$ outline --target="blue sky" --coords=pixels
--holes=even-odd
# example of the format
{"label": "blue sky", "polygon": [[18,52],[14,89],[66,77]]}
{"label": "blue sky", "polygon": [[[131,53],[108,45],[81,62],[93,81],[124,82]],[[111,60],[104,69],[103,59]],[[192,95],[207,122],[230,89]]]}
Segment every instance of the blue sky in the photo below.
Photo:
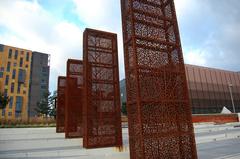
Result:
{"label": "blue sky", "polygon": [[[56,89],[56,84],[57,76],[61,75],[65,75],[66,62],[68,58],[73,58],[82,59],[82,33],[86,27],[114,32],[118,34],[118,39],[120,79],[124,78],[124,66],[122,40],[121,15],[120,12],[120,0],[29,0],[0,0],[0,43],[50,54],[51,58],[50,92]],[[240,0],[175,0],[176,7],[180,31],[185,63],[238,71],[240,71],[240,39]]]}

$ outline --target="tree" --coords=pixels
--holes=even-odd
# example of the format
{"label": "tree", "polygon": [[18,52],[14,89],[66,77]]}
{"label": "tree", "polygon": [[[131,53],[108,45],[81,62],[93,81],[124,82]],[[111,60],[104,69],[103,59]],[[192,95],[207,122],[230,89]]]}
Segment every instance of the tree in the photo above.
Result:
{"label": "tree", "polygon": [[9,97],[8,96],[3,94],[0,92],[0,109],[5,109],[7,105],[9,102]]}
{"label": "tree", "polygon": [[50,117],[54,117],[55,119],[56,115],[56,101],[55,103],[57,96],[57,91],[54,91],[52,96],[50,96],[50,110],[49,115]]}
{"label": "tree", "polygon": [[127,113],[126,102],[124,102],[122,103],[122,107],[121,112],[124,114],[122,115],[127,115]]}
{"label": "tree", "polygon": [[42,97],[40,101],[37,104],[37,108],[35,109],[36,111],[39,115],[44,115],[42,116],[47,117],[51,116],[51,117],[55,116],[56,113],[55,100],[57,94],[55,90],[52,96],[50,92],[45,92]]}
{"label": "tree", "polygon": [[36,111],[39,115],[43,115],[44,117],[48,117],[50,110],[50,106],[49,108],[50,102],[50,97],[51,93],[49,92],[44,92],[42,97],[41,99],[37,104],[37,108],[35,109]]}

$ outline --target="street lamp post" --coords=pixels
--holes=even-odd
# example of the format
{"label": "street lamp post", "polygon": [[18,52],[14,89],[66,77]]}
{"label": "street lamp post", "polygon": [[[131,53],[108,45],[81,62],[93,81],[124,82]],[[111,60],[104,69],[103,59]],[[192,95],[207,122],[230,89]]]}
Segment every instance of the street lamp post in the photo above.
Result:
{"label": "street lamp post", "polygon": [[230,82],[229,87],[230,95],[233,109],[233,112],[236,113],[235,111],[235,107],[232,93],[232,88],[233,86]]}

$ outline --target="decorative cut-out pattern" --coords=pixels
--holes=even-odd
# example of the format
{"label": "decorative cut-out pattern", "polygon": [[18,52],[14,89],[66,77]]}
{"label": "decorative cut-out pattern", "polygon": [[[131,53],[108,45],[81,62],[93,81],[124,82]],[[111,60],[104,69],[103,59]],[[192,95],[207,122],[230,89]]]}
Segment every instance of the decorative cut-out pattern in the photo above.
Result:
{"label": "decorative cut-out pattern", "polygon": [[119,82],[118,67],[117,37],[117,35],[110,33],[89,29],[84,30],[84,49],[83,56],[85,76],[84,83],[85,82],[84,88],[86,97],[84,105],[84,130],[83,145],[85,148],[89,148],[108,147],[113,146],[122,147],[122,134],[121,127],[120,106]]}
{"label": "decorative cut-out pattern", "polygon": [[64,127],[65,123],[65,98],[66,82],[66,77],[60,76],[58,78],[57,95],[57,102],[56,119],[56,131],[57,133],[61,133],[65,131],[65,125]]}
{"label": "decorative cut-out pattern", "polygon": [[83,135],[83,122],[82,118],[83,104],[83,63],[81,60],[69,59],[67,62],[67,74],[66,91],[66,95],[65,100],[66,98],[65,113],[65,137],[67,138],[82,137]]}
{"label": "decorative cut-out pattern", "polygon": [[174,3],[173,0],[121,0],[123,33],[125,69],[126,77],[127,99],[128,121],[129,131],[130,153],[131,159],[162,159],[171,158],[178,159],[182,158],[187,159],[192,159],[197,158],[196,148],[192,122],[191,119],[191,110],[190,106],[183,59]]}

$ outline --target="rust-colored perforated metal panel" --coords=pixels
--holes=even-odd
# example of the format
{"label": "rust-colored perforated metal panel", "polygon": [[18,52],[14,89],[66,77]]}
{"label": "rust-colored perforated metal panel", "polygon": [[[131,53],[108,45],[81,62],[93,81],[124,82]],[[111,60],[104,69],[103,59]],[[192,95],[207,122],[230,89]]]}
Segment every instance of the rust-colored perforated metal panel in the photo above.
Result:
{"label": "rust-colored perforated metal panel", "polygon": [[57,133],[61,133],[64,132],[65,116],[65,95],[66,81],[66,77],[60,76],[58,77],[57,94],[57,102],[56,119],[56,131]]}
{"label": "rust-colored perforated metal panel", "polygon": [[84,42],[83,40],[84,48],[83,56],[84,66],[84,77],[86,77],[86,81],[84,78],[85,86],[85,94],[84,117],[84,130],[83,145],[85,148],[89,148],[108,147],[113,146],[122,147],[122,138],[120,110],[120,99],[119,86],[118,63],[117,40],[117,35],[112,33],[89,29],[84,30]]}
{"label": "rust-colored perforated metal panel", "polygon": [[69,59],[67,62],[67,76],[66,91],[66,95],[65,116],[65,137],[68,138],[82,137],[83,135],[82,114],[82,110],[83,104],[82,100],[83,98],[82,94],[83,82],[83,64],[81,60]]}
{"label": "rust-colored perforated metal panel", "polygon": [[193,159],[197,158],[196,148],[192,122],[191,119],[191,110],[189,100],[182,52],[174,4],[173,0],[121,0],[123,31],[125,64],[127,97],[127,103],[129,131],[130,155],[131,159],[164,159],[171,158],[178,159],[182,158],[187,159]]}

